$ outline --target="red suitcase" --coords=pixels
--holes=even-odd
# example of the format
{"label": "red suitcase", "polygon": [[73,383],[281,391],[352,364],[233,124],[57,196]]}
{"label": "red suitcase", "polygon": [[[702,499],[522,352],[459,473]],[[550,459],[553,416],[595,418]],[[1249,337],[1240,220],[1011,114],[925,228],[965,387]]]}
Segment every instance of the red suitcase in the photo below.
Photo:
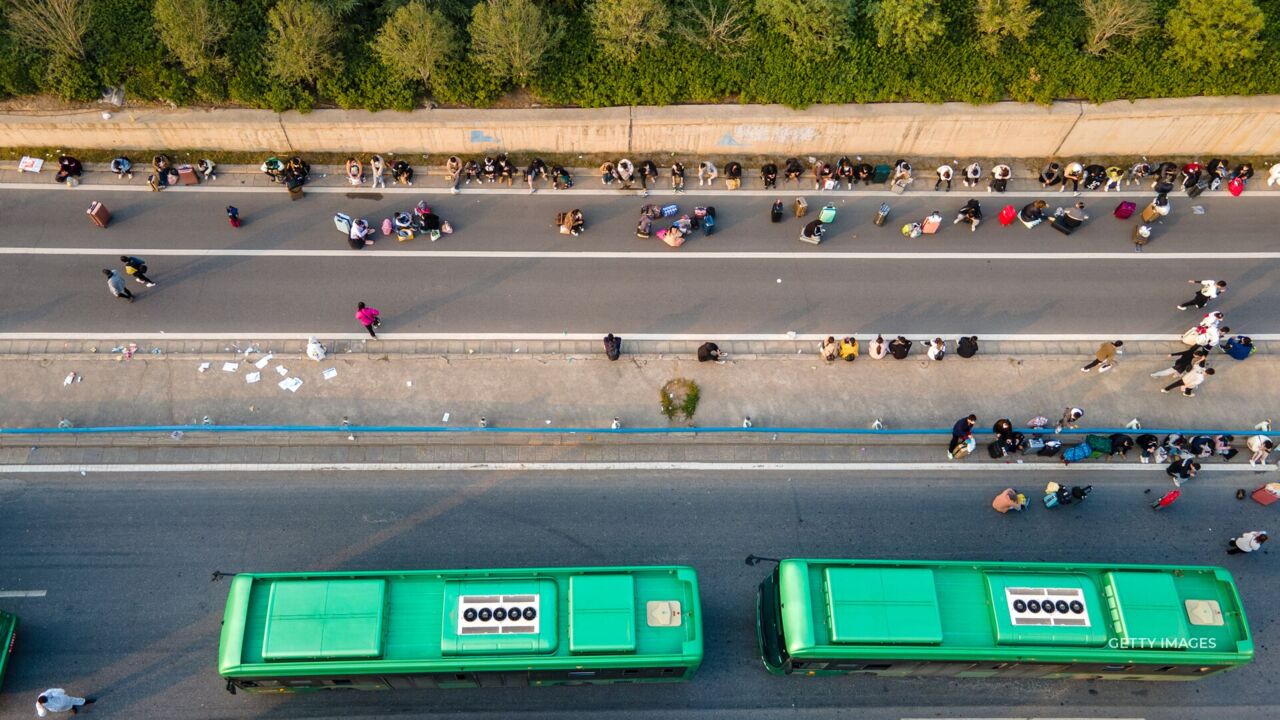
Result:
{"label": "red suitcase", "polygon": [[1114,211],[1114,216],[1119,219],[1125,220],[1130,218],[1136,210],[1136,204],[1130,201],[1121,201]]}
{"label": "red suitcase", "polygon": [[180,182],[184,185],[197,185],[200,181],[194,168],[190,164],[185,164],[177,167]]}
{"label": "red suitcase", "polygon": [[86,212],[92,222],[99,228],[107,228],[111,220],[111,214],[102,203],[94,201],[89,207]]}
{"label": "red suitcase", "polygon": [[1000,212],[998,218],[999,221],[1002,226],[1008,226],[1017,218],[1017,209],[1012,205],[1006,205]]}

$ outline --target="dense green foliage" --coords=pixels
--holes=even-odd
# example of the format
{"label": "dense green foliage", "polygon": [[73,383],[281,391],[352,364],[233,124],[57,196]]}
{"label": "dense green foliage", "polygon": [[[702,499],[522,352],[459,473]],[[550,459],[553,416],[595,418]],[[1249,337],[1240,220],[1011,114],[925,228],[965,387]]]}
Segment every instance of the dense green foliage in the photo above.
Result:
{"label": "dense green foliage", "polygon": [[[1006,99],[1041,102],[1067,98],[1094,101],[1147,97],[1280,93],[1280,0],[1150,0],[1154,14],[1146,33],[1106,35],[1102,43],[1080,0],[987,1],[1005,14],[979,31],[979,0],[929,0],[938,7],[942,35],[912,55],[892,33],[880,47],[873,11],[882,1],[910,8],[917,0],[659,0],[670,9],[671,27],[654,47],[639,42],[623,60],[606,57],[592,29],[588,0],[486,0],[486,4],[537,10],[544,22],[535,29],[517,13],[477,26],[476,0],[417,0],[456,37],[457,48],[443,54],[407,47],[403,63],[391,62],[396,37],[414,38],[414,33],[385,33],[389,47],[378,43],[379,32],[409,0],[199,0],[213,37],[200,35],[198,12],[179,28],[175,11],[184,4],[166,1],[158,14],[155,0],[61,0],[61,4],[83,5],[87,22],[81,59],[74,51],[15,30],[13,10],[30,2],[0,0],[7,12],[0,18],[0,96],[48,93],[72,100],[96,100],[106,87],[124,86],[130,100],[308,110],[319,105],[375,109],[409,109],[427,102],[483,107],[523,85],[543,104],[573,106],[739,101],[802,106],[819,102],[944,101],[991,102]],[[282,37],[278,5],[291,5],[293,20],[324,28],[324,14],[336,29],[324,36]],[[1023,40],[1013,30],[1024,10],[1040,12]],[[431,43],[446,34],[418,26],[416,42]],[[547,45],[536,58],[526,44],[540,40]],[[506,49],[512,56],[495,60],[491,54]],[[984,36],[1003,39],[984,49]],[[906,33],[909,19],[893,25]]]}

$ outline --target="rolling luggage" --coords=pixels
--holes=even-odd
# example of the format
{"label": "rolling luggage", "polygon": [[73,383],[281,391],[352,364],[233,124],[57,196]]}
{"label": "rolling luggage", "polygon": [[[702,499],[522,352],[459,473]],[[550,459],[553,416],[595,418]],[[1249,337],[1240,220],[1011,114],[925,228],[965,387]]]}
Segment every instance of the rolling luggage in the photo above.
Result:
{"label": "rolling luggage", "polygon": [[888,181],[892,173],[892,169],[889,165],[883,164],[877,164],[874,169],[874,174],[872,178],[872,182],[877,183],[884,183]]}
{"label": "rolling luggage", "polygon": [[874,220],[874,224],[877,226],[883,226],[887,219],[891,207],[887,204],[882,204],[880,207]]}
{"label": "rolling luggage", "polygon": [[1018,213],[1016,208],[1012,205],[1006,205],[1000,212],[998,218],[999,221],[1002,226],[1009,226],[1016,218]]}
{"label": "rolling luggage", "polygon": [[1136,210],[1136,204],[1131,201],[1122,201],[1116,208],[1113,215],[1118,219],[1125,220],[1130,218]]}
{"label": "rolling luggage", "polygon": [[907,182],[902,180],[898,180],[893,183],[891,187],[891,191],[896,194],[903,194],[905,191],[907,186]]}
{"label": "rolling luggage", "polygon": [[304,182],[301,178],[291,178],[286,183],[286,187],[289,193],[291,201],[296,201],[304,196],[303,186]]}
{"label": "rolling luggage", "polygon": [[1164,495],[1150,506],[1155,510],[1161,510],[1171,505],[1180,497],[1181,493],[1180,489],[1175,488]]}
{"label": "rolling luggage", "polygon": [[933,234],[937,233],[941,226],[941,219],[931,217],[926,219],[921,225],[922,233],[925,234]]}
{"label": "rolling luggage", "polygon": [[705,213],[702,219],[703,228],[705,236],[709,236],[716,231],[716,212],[714,206],[709,206],[705,208]]}
{"label": "rolling luggage", "polygon": [[1141,216],[1144,223],[1152,223],[1158,220],[1161,216],[1156,210],[1154,202],[1143,209]]}
{"label": "rolling luggage", "polygon": [[179,181],[184,185],[199,185],[199,178],[194,168],[188,164],[177,166]]}
{"label": "rolling luggage", "polygon": [[1093,454],[1093,449],[1088,442],[1083,442],[1064,450],[1062,457],[1064,463],[1079,462],[1089,458]]}
{"label": "rolling luggage", "polygon": [[111,220],[111,214],[102,203],[94,201],[88,208],[86,212],[90,219],[98,228],[107,228]]}
{"label": "rolling luggage", "polygon": [[820,211],[819,218],[822,223],[833,223],[836,217],[836,207],[832,204],[826,204]]}
{"label": "rolling luggage", "polygon": [[1244,181],[1238,177],[1236,178],[1232,178],[1227,184],[1228,190],[1233,197],[1238,197],[1242,194],[1244,187]]}
{"label": "rolling luggage", "polygon": [[803,218],[807,213],[808,206],[806,198],[796,198],[794,203],[793,210],[795,218]]}
{"label": "rolling luggage", "polygon": [[784,206],[782,201],[778,200],[773,205],[771,209],[771,222],[776,223],[781,222],[784,214]]}
{"label": "rolling luggage", "polygon": [[347,215],[343,213],[336,213],[333,219],[336,229],[340,232],[346,235],[349,235],[352,227],[352,219]]}
{"label": "rolling luggage", "polygon": [[662,206],[661,211],[661,217],[667,217],[674,216],[678,211],[678,205],[674,204],[671,204]]}

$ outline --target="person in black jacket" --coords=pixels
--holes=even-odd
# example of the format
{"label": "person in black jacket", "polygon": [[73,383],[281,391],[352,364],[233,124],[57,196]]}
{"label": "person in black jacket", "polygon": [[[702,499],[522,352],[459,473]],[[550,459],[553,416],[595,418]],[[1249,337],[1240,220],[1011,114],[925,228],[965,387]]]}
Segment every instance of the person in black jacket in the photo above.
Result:
{"label": "person in black jacket", "polygon": [[804,173],[804,167],[799,158],[788,158],[785,164],[785,181],[789,182],[794,180],[799,184]]}
{"label": "person in black jacket", "polygon": [[697,357],[700,362],[705,362],[714,361],[721,364],[725,362],[724,358],[728,355],[721,352],[716,344],[712,342],[705,342],[697,349]]}
{"label": "person in black jacket", "polygon": [[621,347],[622,339],[610,333],[604,337],[603,342],[606,354],[610,361],[615,361],[619,359],[621,351]]}
{"label": "person in black jacket", "polygon": [[912,345],[911,341],[900,335],[889,343],[889,351],[892,357],[899,360],[904,359],[908,356]]}
{"label": "person in black jacket", "polygon": [[761,176],[765,189],[776,189],[778,173],[778,168],[776,164],[770,162],[762,166],[761,171]]}
{"label": "person in black jacket", "polygon": [[736,190],[741,187],[743,167],[738,161],[731,161],[725,166],[726,186],[728,190]]}
{"label": "person in black jacket", "polygon": [[957,354],[963,358],[972,358],[978,351],[978,340],[977,336],[960,337],[957,346]]}

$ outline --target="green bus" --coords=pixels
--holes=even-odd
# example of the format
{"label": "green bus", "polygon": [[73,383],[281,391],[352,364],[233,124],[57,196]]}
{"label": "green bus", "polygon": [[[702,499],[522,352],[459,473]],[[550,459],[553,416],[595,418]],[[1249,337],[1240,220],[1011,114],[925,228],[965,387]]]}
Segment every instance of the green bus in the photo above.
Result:
{"label": "green bus", "polygon": [[0,687],[2,687],[5,673],[16,639],[17,624],[17,616],[0,610]]}
{"label": "green bus", "polygon": [[881,676],[1020,677],[1071,679],[1192,680],[1244,665],[1254,658],[1254,646],[1236,585],[1227,570],[1211,567],[988,562],[786,559],[760,584],[757,596],[758,640],[764,664],[771,673],[808,675],[867,674]]}
{"label": "green bus", "polygon": [[231,582],[220,639],[219,670],[230,692],[290,692],[329,689],[389,690],[394,689],[672,682],[688,680],[702,663],[703,641],[699,588],[693,568],[672,566],[236,574]]}

